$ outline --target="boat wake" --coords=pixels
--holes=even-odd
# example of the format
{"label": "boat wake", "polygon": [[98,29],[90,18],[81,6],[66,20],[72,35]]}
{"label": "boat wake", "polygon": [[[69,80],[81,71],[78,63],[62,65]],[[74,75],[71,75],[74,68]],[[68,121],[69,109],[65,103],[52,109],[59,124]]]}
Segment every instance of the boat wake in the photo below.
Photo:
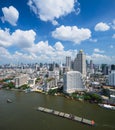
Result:
{"label": "boat wake", "polygon": [[101,125],[104,127],[112,128],[115,129],[115,126],[110,125],[106,124]]}

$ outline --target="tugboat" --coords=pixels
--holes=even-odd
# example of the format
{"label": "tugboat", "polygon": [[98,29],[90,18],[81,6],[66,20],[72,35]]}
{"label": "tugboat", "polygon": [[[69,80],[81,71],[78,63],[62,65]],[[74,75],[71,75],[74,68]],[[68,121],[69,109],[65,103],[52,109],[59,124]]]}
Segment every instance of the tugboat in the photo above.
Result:
{"label": "tugboat", "polygon": [[7,98],[7,103],[12,103],[12,100],[8,99]]}

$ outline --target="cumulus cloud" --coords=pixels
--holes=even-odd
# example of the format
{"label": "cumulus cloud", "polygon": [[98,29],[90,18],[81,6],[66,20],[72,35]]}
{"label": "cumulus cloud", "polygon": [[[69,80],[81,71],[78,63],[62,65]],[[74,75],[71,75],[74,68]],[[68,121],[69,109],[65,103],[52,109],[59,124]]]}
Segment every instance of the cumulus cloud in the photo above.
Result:
{"label": "cumulus cloud", "polygon": [[10,5],[8,9],[7,7],[2,8],[2,11],[4,16],[1,18],[3,23],[6,21],[10,23],[11,25],[16,26],[17,21],[19,17],[19,13],[17,9],[15,7],[11,6]]}
{"label": "cumulus cloud", "polygon": [[77,44],[81,44],[79,43],[90,38],[91,36],[91,31],[90,30],[86,28],[82,28],[80,29],[76,26],[65,26],[63,25],[58,28],[56,28],[56,30],[52,32],[52,37],[55,37],[53,38],[58,39],[64,41],[69,41],[73,42]]}
{"label": "cumulus cloud", "polygon": [[36,44],[33,44],[32,47],[28,48],[24,48],[13,53],[10,53],[6,48],[0,47],[0,63],[9,63],[13,62],[15,63],[19,61],[20,62],[26,63],[30,63],[30,61],[33,62],[47,62],[52,63],[50,62],[54,61],[59,63],[60,61],[65,62],[65,57],[69,55],[70,56],[73,58],[76,56],[77,52],[76,48],[75,50],[66,50],[65,52],[63,44],[61,42],[57,42],[52,46],[50,45],[48,41],[41,41]]}
{"label": "cumulus cloud", "polygon": [[11,34],[9,29],[6,28],[5,30],[0,29],[0,46],[4,47],[8,47],[12,45],[18,46],[18,47],[22,48],[26,48],[32,46],[33,43],[34,45],[34,42],[36,34],[33,30],[26,30],[24,31],[19,29],[15,30],[16,31]]}
{"label": "cumulus cloud", "polygon": [[96,49],[95,47],[94,52],[100,53],[104,53],[104,51],[97,48]]}
{"label": "cumulus cloud", "polygon": [[54,46],[56,49],[56,50],[63,51],[64,47],[61,42],[56,42]]}
{"label": "cumulus cloud", "polygon": [[45,0],[29,0],[27,4],[28,4],[31,10],[43,21],[50,21],[56,24],[57,24],[56,19],[61,18],[59,17],[64,16],[74,11],[75,11],[74,5],[75,5],[76,2],[77,4],[77,0],[65,0],[67,1],[63,0],[47,0],[49,1]]}
{"label": "cumulus cloud", "polygon": [[10,34],[9,29],[5,28],[5,30],[0,29],[0,46],[4,47],[8,47],[8,46],[12,45],[11,35]]}
{"label": "cumulus cloud", "polygon": [[[54,61],[58,62],[60,61],[64,61],[66,56],[70,55],[71,57],[75,57],[77,53],[77,52],[76,48],[75,50],[66,50],[65,52],[63,44],[61,42],[57,42],[53,45],[55,46],[51,46],[48,41],[41,41],[36,44],[32,44],[34,45],[30,48],[26,48],[24,49],[26,53],[27,52],[33,55],[37,56],[37,61],[40,60],[42,62],[47,62],[45,61],[49,62]],[[36,59],[35,57],[34,61]]]}
{"label": "cumulus cloud", "polygon": [[23,31],[19,29],[17,30],[13,33],[12,34],[11,38],[12,36],[12,42],[21,48],[25,48],[33,46],[31,45],[35,43],[34,42],[36,34],[33,30]]}
{"label": "cumulus cloud", "polygon": [[100,54],[94,53],[91,55],[86,55],[86,58],[89,60],[94,60],[92,61],[96,64],[103,64],[101,63],[105,64],[104,63],[106,64],[111,63],[109,64],[115,63],[115,56],[111,56],[113,57],[109,56]]}
{"label": "cumulus cloud", "polygon": [[95,31],[106,31],[110,29],[110,26],[108,24],[101,22],[97,24],[96,23],[95,29],[94,27]]}

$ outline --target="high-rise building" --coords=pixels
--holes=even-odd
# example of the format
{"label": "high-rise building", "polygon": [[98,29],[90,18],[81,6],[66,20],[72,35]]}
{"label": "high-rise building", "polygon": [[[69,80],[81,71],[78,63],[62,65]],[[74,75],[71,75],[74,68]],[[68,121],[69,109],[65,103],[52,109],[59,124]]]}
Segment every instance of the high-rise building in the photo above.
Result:
{"label": "high-rise building", "polygon": [[94,73],[94,67],[93,62],[94,61],[90,60],[90,73]]}
{"label": "high-rise building", "polygon": [[86,57],[83,51],[81,50],[80,50],[76,57],[74,61],[74,70],[77,71],[81,72],[83,76],[86,76]]}
{"label": "high-rise building", "polygon": [[109,75],[109,85],[111,86],[115,86],[115,71],[112,71]]}
{"label": "high-rise building", "polygon": [[66,93],[72,93],[76,91],[85,91],[85,88],[84,83],[82,78],[82,74],[80,72],[76,71],[69,71],[65,73],[64,76],[64,84],[63,91]]}
{"label": "high-rise building", "polygon": [[111,71],[114,70],[115,70],[115,64],[112,64],[111,67]]}
{"label": "high-rise building", "polygon": [[66,56],[66,66],[70,71],[71,67],[71,57],[70,56]]}

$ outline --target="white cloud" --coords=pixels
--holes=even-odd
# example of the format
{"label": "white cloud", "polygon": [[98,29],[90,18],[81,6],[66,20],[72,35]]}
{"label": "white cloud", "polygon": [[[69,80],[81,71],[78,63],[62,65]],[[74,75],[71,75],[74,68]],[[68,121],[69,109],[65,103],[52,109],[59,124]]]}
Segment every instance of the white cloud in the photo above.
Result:
{"label": "white cloud", "polygon": [[2,8],[2,11],[4,16],[2,18],[2,22],[5,22],[6,21],[10,23],[11,25],[16,26],[16,23],[19,17],[19,13],[17,9],[15,7],[11,6],[8,8],[6,7]]}
{"label": "white cloud", "polygon": [[52,37],[53,37],[60,40],[65,41],[69,41],[73,42],[77,44],[81,44],[79,43],[90,38],[91,36],[91,31],[90,30],[86,28],[82,28],[80,29],[76,26],[65,26],[63,25],[58,28],[56,28],[56,30],[52,32]]}
{"label": "white cloud", "polygon": [[75,3],[77,3],[77,0],[65,0],[67,1],[63,0],[47,0],[49,1],[45,0],[29,0],[27,4],[28,4],[32,11],[43,21],[50,21],[54,23],[54,19],[56,22],[56,19],[61,18],[59,17],[64,16],[76,10],[74,8]]}
{"label": "white cloud", "polygon": [[8,46],[12,45],[11,35],[10,34],[9,29],[5,28],[5,30],[0,29],[0,46],[4,47],[8,47]]}
{"label": "white cloud", "polygon": [[[21,62],[19,63],[23,62],[24,63],[41,62],[46,63],[44,62],[51,63],[53,61],[60,63],[61,61],[64,62],[65,62],[65,57],[67,56],[71,56],[73,60],[74,59],[77,53],[77,52],[76,48],[75,50],[67,50],[65,51],[63,47],[63,50],[56,49],[55,46],[56,45],[58,44],[56,42],[54,46],[50,46],[48,42],[49,41],[44,42],[42,41],[38,43],[33,45],[31,48],[26,48],[21,52],[22,51],[17,51],[13,53],[11,53],[6,49],[2,47],[0,47],[0,63],[16,63]],[[102,54],[93,53],[92,55],[88,55],[88,53],[86,56],[88,60],[90,60],[92,59],[95,64],[109,63],[110,64],[115,63],[115,56],[109,56]],[[46,50],[47,48],[47,51],[44,51],[43,46]],[[62,44],[61,42],[60,45]]]}
{"label": "white cloud", "polygon": [[56,49],[56,50],[63,51],[64,47],[61,42],[56,42],[54,46]]}
{"label": "white cloud", "polygon": [[64,61],[66,56],[68,56],[68,55],[72,57],[75,57],[77,53],[77,50],[69,50],[65,51],[64,48],[64,47],[61,42],[56,42],[54,45],[54,46],[49,45],[48,41],[41,41],[36,44],[34,44],[31,48],[27,48],[23,49],[25,50],[25,52],[32,54],[30,55],[34,55],[38,57],[33,59],[35,60],[39,61],[38,60],[42,62],[47,62],[45,61],[49,62],[54,61],[58,62],[60,61]]}
{"label": "white cloud", "polygon": [[21,48],[26,48],[32,46],[33,43],[34,45],[34,42],[36,34],[33,30],[28,30],[24,31],[19,29],[15,30],[16,31],[11,34],[9,29],[6,28],[5,30],[0,29],[0,46],[5,47],[7,47],[13,45],[17,46]]}
{"label": "white cloud", "polygon": [[54,46],[49,45],[48,41],[41,41],[36,44],[33,44],[32,47],[28,48],[24,48],[24,49],[19,51],[19,50],[13,53],[11,53],[6,49],[2,47],[0,47],[0,63],[9,63],[13,62],[15,63],[19,61],[20,62],[26,63],[30,63],[30,61],[33,62],[45,62],[43,63],[48,62],[46,63],[50,62],[51,63],[53,61],[58,62],[58,63],[62,61],[63,62],[65,62],[65,57],[67,56],[71,56],[73,58],[76,56],[77,52],[76,48],[75,50],[66,50],[65,52],[64,47],[61,42],[56,42]]}
{"label": "white cloud", "polygon": [[97,24],[96,23],[95,30],[96,31],[106,31],[110,29],[110,26],[105,23],[101,22]]}
{"label": "white cloud", "polygon": [[9,54],[8,50],[3,47],[0,47],[0,63],[7,63],[11,62],[12,57],[10,53]]}
{"label": "white cloud", "polygon": [[115,38],[115,34],[113,34],[112,38]]}
{"label": "white cloud", "polygon": [[96,49],[95,47],[94,52],[99,53],[104,53],[104,51],[97,48]]}
{"label": "white cloud", "polygon": [[17,30],[13,33],[12,34],[12,41],[13,43],[21,48],[27,48],[33,46],[31,45],[35,43],[34,42],[36,34],[33,30],[23,31],[19,29]]}
{"label": "white cloud", "polygon": [[103,64],[101,63],[105,64],[104,63],[108,64],[109,63],[110,64],[115,63],[115,56],[112,57],[110,56],[105,55],[94,53],[91,55],[86,55],[86,58],[89,60],[94,60],[92,61],[96,64]]}

